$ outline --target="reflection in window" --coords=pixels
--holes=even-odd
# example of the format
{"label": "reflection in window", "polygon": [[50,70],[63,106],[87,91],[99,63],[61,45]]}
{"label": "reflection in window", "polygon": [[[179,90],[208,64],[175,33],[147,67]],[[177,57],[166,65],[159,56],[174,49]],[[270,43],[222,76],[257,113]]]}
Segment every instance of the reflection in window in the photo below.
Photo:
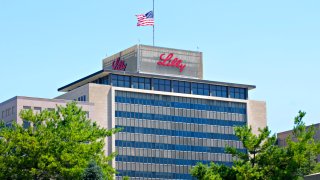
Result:
{"label": "reflection in window", "polygon": [[192,93],[194,94],[201,95],[205,95],[209,96],[209,85],[207,84],[196,83],[192,83]]}
{"label": "reflection in window", "polygon": [[170,80],[160,79],[153,79],[153,84],[154,90],[160,91],[164,91],[171,92],[171,87]]}
{"label": "reflection in window", "polygon": [[132,87],[134,88],[141,89],[145,89],[150,90],[151,88],[151,82],[150,78],[138,77],[132,77]]}
{"label": "reflection in window", "polygon": [[[133,88],[150,90],[152,89],[158,91],[173,92],[180,93],[191,94],[210,96],[241,99],[247,99],[247,93],[248,89],[244,88],[240,88],[232,87],[217,85],[213,85],[201,83],[195,83],[184,81],[166,79],[150,78],[134,76],[127,76],[123,75],[111,74],[111,80],[113,86]],[[94,83],[103,84],[111,84],[108,81],[108,76],[106,76],[93,81]],[[85,99],[81,101],[86,101],[86,99]]]}
{"label": "reflection in window", "polygon": [[224,97],[228,97],[227,88],[226,86],[211,85],[210,87],[211,95],[211,96]]}
{"label": "reflection in window", "polygon": [[30,127],[30,122],[25,120],[23,120],[23,128],[26,129]]}
{"label": "reflection in window", "polygon": [[126,76],[118,75],[113,74],[112,77],[112,84],[113,86],[122,87],[130,87],[130,76]]}
{"label": "reflection in window", "polygon": [[181,93],[185,93],[189,94],[191,93],[190,82],[180,81],[173,81],[173,92]]}
{"label": "reflection in window", "polygon": [[242,88],[238,88],[230,87],[230,96],[231,98],[242,99],[246,99],[246,89]]}
{"label": "reflection in window", "polygon": [[108,85],[109,83],[108,76],[106,76],[101,78],[100,78],[94,81],[94,83],[101,84],[103,84]]}

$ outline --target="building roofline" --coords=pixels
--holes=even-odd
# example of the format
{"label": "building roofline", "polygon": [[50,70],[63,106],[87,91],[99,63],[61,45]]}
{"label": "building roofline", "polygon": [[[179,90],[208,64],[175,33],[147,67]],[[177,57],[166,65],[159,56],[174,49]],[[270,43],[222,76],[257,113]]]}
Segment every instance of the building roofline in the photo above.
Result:
{"label": "building roofline", "polygon": [[[61,103],[65,103],[72,102],[72,100],[60,99],[54,99],[42,98],[36,97],[20,96],[17,96],[13,97],[1,103],[0,102],[0,106],[1,106],[11,101],[16,100],[22,99],[23,100],[32,100],[43,101],[47,101]],[[94,103],[89,102],[77,101],[77,104],[82,105],[94,105]]]}
{"label": "building roofline", "polygon": [[[287,130],[285,131],[279,132],[278,131],[277,136],[280,135],[290,133],[292,134],[293,132],[293,130]],[[316,126],[320,127],[320,123],[314,123],[316,124],[306,125],[306,128],[308,128],[312,126],[318,127]]]}
{"label": "building roofline", "polygon": [[[184,49],[180,49],[167,47],[156,46],[146,45],[140,44],[138,44],[134,46],[148,47],[152,48],[154,48],[152,47],[166,49],[171,50],[182,51],[186,52],[199,53],[203,53],[200,51],[188,50]],[[134,47],[133,45],[131,48]]]}
{"label": "building roofline", "polygon": [[[55,102],[60,103],[66,103],[71,102],[74,100],[60,99],[53,99],[43,98],[35,97],[21,96],[17,96],[16,95],[17,99],[30,100],[45,101]],[[77,104],[82,105],[93,105],[95,104],[91,102],[81,101],[76,101]]]}
{"label": "building roofline", "polygon": [[19,96],[15,96],[11,98],[4,101],[0,103],[0,107],[1,106],[11,101],[13,101],[17,99],[18,97]]}
{"label": "building roofline", "polygon": [[98,71],[94,73],[80,79],[66,85],[62,87],[58,88],[58,91],[65,92],[64,88],[65,89],[76,84],[86,80],[93,77],[97,75],[99,75],[105,71],[103,70],[99,70],[101,71]]}
{"label": "building roofline", "polygon": [[216,85],[229,86],[235,87],[246,88],[249,90],[255,89],[257,87],[253,85],[240,84],[224,82],[214,81],[205,80],[192,78],[180,77],[176,77],[161,75],[142,73],[132,73],[123,71],[109,70],[101,70],[97,72],[96,72],[78,80],[73,82],[58,89],[58,91],[63,92],[67,92],[84,85],[95,80],[105,76],[111,73],[113,74],[126,75],[136,76],[151,77],[163,79],[177,80],[193,82],[202,83],[212,84]]}

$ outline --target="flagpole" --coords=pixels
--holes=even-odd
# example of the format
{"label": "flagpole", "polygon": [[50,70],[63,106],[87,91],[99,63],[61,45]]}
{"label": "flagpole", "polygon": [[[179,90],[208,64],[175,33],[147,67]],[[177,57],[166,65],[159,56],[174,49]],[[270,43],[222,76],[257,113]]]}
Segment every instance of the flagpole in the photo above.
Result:
{"label": "flagpole", "polygon": [[[155,39],[154,37],[155,29],[154,25],[155,26],[153,23],[153,47],[154,45],[154,39]],[[153,1],[153,17],[155,21],[154,5],[154,0]]]}

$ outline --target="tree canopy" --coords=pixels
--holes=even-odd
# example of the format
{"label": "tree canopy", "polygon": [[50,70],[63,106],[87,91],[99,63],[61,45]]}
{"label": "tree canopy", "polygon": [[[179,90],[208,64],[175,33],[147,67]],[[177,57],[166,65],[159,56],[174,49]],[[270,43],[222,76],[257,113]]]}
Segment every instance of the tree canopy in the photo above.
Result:
{"label": "tree canopy", "polygon": [[103,180],[103,173],[101,167],[97,165],[95,161],[90,161],[89,165],[88,166],[85,170],[83,176],[83,180]]}
{"label": "tree canopy", "polygon": [[108,130],[100,127],[94,122],[88,119],[85,112],[73,102],[66,105],[66,107],[58,106],[55,111],[49,111],[45,110],[37,114],[33,113],[32,110],[25,110],[21,111],[20,115],[23,120],[32,124],[27,129],[19,124],[14,124],[12,128],[5,127],[4,123],[0,123],[0,179],[80,179],[92,159],[102,169],[103,179],[111,179],[116,171],[108,164],[115,155],[105,156],[103,148],[105,144],[104,139],[108,136],[110,136],[118,131],[117,129]]}
{"label": "tree canopy", "polygon": [[320,142],[314,140],[315,130],[314,126],[306,128],[303,118],[306,113],[299,111],[299,115],[295,117],[294,122],[293,135],[286,138],[287,146],[285,147],[279,147],[277,144],[277,140],[275,135],[271,135],[271,131],[267,127],[263,129],[259,129],[259,135],[252,134],[252,128],[245,126],[235,128],[235,133],[244,146],[247,150],[247,153],[240,152],[235,148],[230,147],[226,148],[226,152],[232,155],[235,159],[232,167],[229,167],[212,163],[210,165],[198,164],[191,170],[191,174],[198,179],[203,180],[215,180],[226,179],[230,180],[234,179],[241,180],[249,180],[253,179],[258,180],[271,180],[294,179],[298,179],[313,172],[317,172],[320,168],[320,164],[315,162],[317,155],[320,154]]}

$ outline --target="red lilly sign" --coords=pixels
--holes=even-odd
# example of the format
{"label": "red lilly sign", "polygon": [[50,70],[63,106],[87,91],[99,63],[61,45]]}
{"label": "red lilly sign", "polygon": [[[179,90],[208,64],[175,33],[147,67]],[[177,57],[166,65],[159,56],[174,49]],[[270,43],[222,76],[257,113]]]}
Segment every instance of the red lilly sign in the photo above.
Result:
{"label": "red lilly sign", "polygon": [[124,62],[126,61],[120,60],[120,57],[118,58],[112,62],[112,69],[115,70],[121,70],[125,71],[126,70],[127,64]]}
{"label": "red lilly sign", "polygon": [[183,60],[182,60],[178,58],[173,58],[174,54],[172,53],[169,54],[165,57],[164,58],[165,54],[161,54],[160,56],[160,60],[156,63],[159,65],[164,66],[169,66],[173,67],[178,68],[180,72],[184,72],[183,71],[186,66],[186,64],[183,64]]}

